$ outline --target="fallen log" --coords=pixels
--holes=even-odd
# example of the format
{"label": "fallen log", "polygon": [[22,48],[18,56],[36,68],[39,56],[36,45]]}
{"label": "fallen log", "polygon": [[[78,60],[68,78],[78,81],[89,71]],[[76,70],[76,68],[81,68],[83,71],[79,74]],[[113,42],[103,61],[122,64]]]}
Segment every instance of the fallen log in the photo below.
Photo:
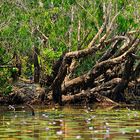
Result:
{"label": "fallen log", "polygon": [[128,58],[127,59],[123,73],[122,80],[114,89],[112,93],[111,98],[116,101],[124,101],[126,100],[124,95],[123,94],[125,89],[127,88],[128,84],[129,83],[133,72],[133,68],[135,60],[134,59],[131,53],[127,56]]}
{"label": "fallen log", "polygon": [[94,104],[92,103],[97,103],[97,102],[102,104],[103,105],[117,105],[119,104],[115,102],[107,97],[104,96],[97,93],[98,92],[94,93],[91,91],[87,91],[89,90],[85,91],[83,92],[85,93],[79,93],[75,95],[67,96],[63,96],[63,101],[62,99],[63,104],[78,104],[78,103],[80,104],[84,102],[86,103],[90,103]]}
{"label": "fallen log", "polygon": [[93,83],[96,78],[102,74],[108,69],[111,67],[121,63],[124,62],[128,54],[134,51],[139,44],[140,42],[140,40],[138,40],[128,49],[130,50],[128,50],[120,56],[119,56],[115,58],[106,60],[96,64],[88,73],[71,80],[71,81],[66,82],[65,85],[62,86],[62,92],[63,94],[69,90],[70,89],[80,86],[80,87],[89,88],[93,86]]}
{"label": "fallen log", "polygon": [[135,80],[137,80],[137,79],[140,75],[140,64],[139,62],[134,71],[133,77],[131,77]]}
{"label": "fallen log", "polygon": [[[105,42],[105,41],[110,34],[112,30],[113,29],[111,29],[115,20],[119,13],[117,13],[112,19],[112,21],[111,21],[109,26],[108,27],[106,32],[101,38],[99,41],[99,44],[93,46],[94,42],[95,39],[93,37],[93,39],[88,47],[82,50],[77,51],[73,52],[66,53],[64,57],[60,68],[59,69],[58,75],[57,75],[52,84],[49,88],[47,92],[47,93],[51,90],[53,90],[53,99],[55,103],[57,103],[61,104],[61,101],[59,101],[63,98],[58,96],[62,96],[61,93],[61,86],[67,74],[67,70],[71,64],[73,58],[76,59],[83,58],[81,57],[89,56],[91,54],[95,53],[96,51],[101,49],[104,48],[105,44],[109,42]],[[97,38],[99,33],[100,35],[100,30],[97,34]],[[96,34],[95,37],[96,39]]]}
{"label": "fallen log", "polygon": [[[65,54],[61,62],[58,72],[49,88],[48,89],[46,93],[46,94],[52,90],[52,92],[53,102],[61,104],[62,102],[62,94],[66,94],[67,92],[68,91],[73,89],[76,88],[78,89],[77,92],[83,89],[85,90],[89,88],[93,88],[95,85],[94,83],[97,78],[106,73],[107,70],[111,68],[111,69],[118,64],[124,63],[127,58],[127,55],[135,51],[135,50],[140,42],[140,39],[137,39],[138,35],[133,39],[132,35],[130,38],[126,34],[122,36],[118,36],[112,37],[113,38],[107,40],[107,39],[110,35],[112,31],[113,24],[116,18],[119,14],[118,12],[112,19],[107,28],[106,26],[107,24],[107,18],[106,16],[105,21],[102,26],[98,31],[96,35],[93,38],[87,47],[87,48],[80,50],[72,52],[69,52]],[[67,76],[69,67],[70,67],[73,59],[78,59],[86,57],[94,54],[98,51],[100,51],[104,49],[107,45],[112,45],[108,51],[103,56],[93,67],[89,72],[64,83],[64,81],[66,76]],[[123,44],[119,50],[119,44],[121,41],[124,41]],[[96,41],[99,36],[99,35],[103,34],[99,40],[100,41]],[[103,30],[106,28],[106,32],[104,34]]]}
{"label": "fallen log", "polygon": [[81,92],[74,95],[63,95],[62,98],[62,104],[66,104],[70,103],[68,104],[75,103],[82,103],[80,102],[93,103],[98,102],[103,104],[106,105],[111,105],[118,104],[107,97],[106,97],[103,95],[98,93],[102,93],[102,91],[106,91],[107,93],[108,89],[110,92],[112,88],[116,86],[116,85],[122,81],[122,79],[120,78],[115,78],[107,82],[102,84],[99,86],[95,87],[91,89],[83,90]]}

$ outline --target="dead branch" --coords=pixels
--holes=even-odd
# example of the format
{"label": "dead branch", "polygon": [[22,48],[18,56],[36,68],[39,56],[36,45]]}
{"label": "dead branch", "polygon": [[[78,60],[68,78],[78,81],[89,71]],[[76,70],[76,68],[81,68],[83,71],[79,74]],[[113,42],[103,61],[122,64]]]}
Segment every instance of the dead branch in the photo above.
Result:
{"label": "dead branch", "polygon": [[94,80],[108,69],[112,66],[116,66],[114,65],[119,64],[123,62],[129,53],[131,53],[136,49],[140,42],[139,38],[130,48],[129,50],[122,54],[122,55],[115,58],[106,60],[96,64],[88,73],[76,78],[71,80],[72,81],[68,81],[68,82],[64,84],[66,85],[62,87],[62,93],[63,93],[68,90],[68,89],[73,88],[76,86],[82,86],[83,84],[84,88],[86,86],[90,87],[90,85],[93,85]]}

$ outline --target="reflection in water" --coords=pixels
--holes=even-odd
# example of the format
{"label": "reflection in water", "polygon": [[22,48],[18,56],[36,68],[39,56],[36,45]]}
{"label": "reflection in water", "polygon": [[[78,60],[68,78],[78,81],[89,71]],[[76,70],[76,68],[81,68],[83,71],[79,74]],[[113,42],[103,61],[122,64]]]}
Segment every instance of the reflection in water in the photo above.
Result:
{"label": "reflection in water", "polygon": [[87,108],[79,106],[74,107],[66,107],[54,109],[55,108],[40,107],[36,108],[36,116],[32,116],[30,112],[26,111],[21,107],[16,107],[14,112],[6,108],[3,108],[4,112],[1,112],[0,119],[0,139],[5,140],[57,140],[73,140],[78,139],[83,140],[106,139],[119,139],[117,140],[126,139],[140,139],[140,111],[132,108],[131,109],[125,108],[105,109],[90,107]]}

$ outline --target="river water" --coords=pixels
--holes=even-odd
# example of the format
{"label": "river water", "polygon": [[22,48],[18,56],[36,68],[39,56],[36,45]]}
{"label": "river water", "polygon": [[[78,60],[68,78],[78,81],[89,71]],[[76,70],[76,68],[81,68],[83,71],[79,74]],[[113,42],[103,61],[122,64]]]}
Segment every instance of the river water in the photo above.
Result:
{"label": "river water", "polygon": [[21,106],[16,106],[15,109],[11,107],[0,107],[0,140],[77,140],[75,139],[84,140],[98,140],[102,139],[107,140],[125,140],[132,139],[140,140],[140,110],[132,107],[130,108],[126,107],[122,108],[103,108],[95,106],[91,107],[81,106],[74,106],[56,107],[58,108],[50,107],[42,107],[44,106],[36,107],[35,105],[35,116],[32,116],[31,111],[27,107]]}

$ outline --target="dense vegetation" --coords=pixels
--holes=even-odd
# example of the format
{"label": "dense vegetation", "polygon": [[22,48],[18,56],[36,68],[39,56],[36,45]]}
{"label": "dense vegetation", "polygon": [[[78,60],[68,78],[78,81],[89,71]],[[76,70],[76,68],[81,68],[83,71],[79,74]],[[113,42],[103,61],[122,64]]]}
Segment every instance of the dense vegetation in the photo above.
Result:
{"label": "dense vegetation", "polygon": [[13,83],[19,79],[19,77],[32,80],[32,76],[35,83],[40,83],[45,89],[45,93],[41,97],[42,101],[48,98],[48,94],[52,93],[54,102],[61,104],[62,102],[62,94],[70,96],[64,101],[75,101],[76,98],[85,97],[89,93],[88,98],[94,98],[98,98],[101,94],[102,98],[106,96],[116,101],[122,101],[126,100],[124,96],[124,90],[129,89],[128,85],[132,83],[135,85],[139,78],[140,64],[139,60],[140,54],[139,43],[140,45],[140,38],[139,34],[140,30],[140,0],[131,1],[133,0],[52,0],[5,0],[1,0],[0,5],[1,20],[0,27],[0,38],[1,42],[0,51],[0,92],[1,96],[8,96],[13,90]]}

